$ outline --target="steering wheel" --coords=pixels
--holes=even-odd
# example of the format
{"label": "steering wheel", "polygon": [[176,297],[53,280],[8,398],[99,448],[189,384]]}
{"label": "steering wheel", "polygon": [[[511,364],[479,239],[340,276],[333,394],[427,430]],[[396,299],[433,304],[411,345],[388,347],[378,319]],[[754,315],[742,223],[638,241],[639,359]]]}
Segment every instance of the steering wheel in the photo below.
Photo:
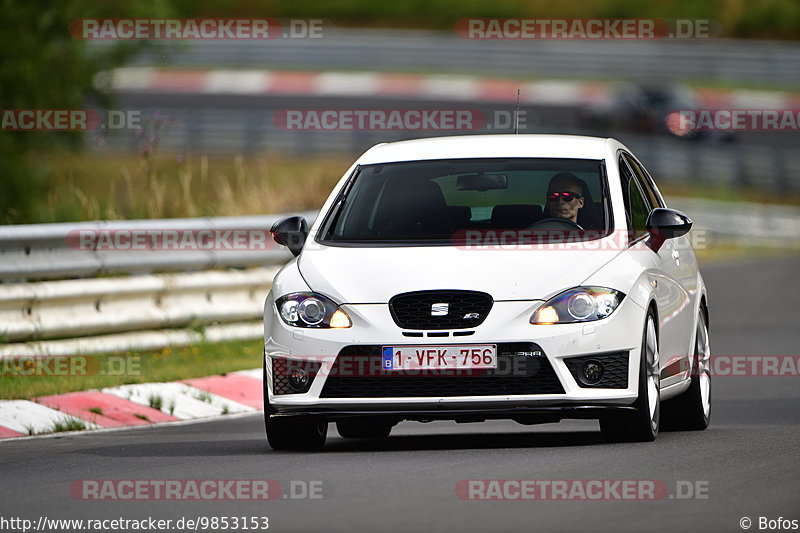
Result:
{"label": "steering wheel", "polygon": [[575,229],[584,230],[581,226],[575,222],[569,219],[551,217],[539,220],[527,229],[536,229],[545,230],[556,229],[554,230],[563,229]]}

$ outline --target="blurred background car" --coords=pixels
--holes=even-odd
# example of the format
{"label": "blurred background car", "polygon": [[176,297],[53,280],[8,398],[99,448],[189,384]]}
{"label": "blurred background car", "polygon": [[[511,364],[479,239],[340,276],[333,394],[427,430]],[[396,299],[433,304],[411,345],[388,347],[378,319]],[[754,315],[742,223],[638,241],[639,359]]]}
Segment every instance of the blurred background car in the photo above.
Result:
{"label": "blurred background car", "polygon": [[614,134],[635,133],[669,135],[689,140],[700,140],[710,142],[730,142],[735,139],[733,131],[700,131],[682,128],[677,117],[678,111],[703,109],[705,104],[695,91],[688,85],[676,83],[628,83],[615,84],[611,87],[609,98],[596,104],[587,106],[582,111],[582,119],[588,129],[595,131],[606,131]]}

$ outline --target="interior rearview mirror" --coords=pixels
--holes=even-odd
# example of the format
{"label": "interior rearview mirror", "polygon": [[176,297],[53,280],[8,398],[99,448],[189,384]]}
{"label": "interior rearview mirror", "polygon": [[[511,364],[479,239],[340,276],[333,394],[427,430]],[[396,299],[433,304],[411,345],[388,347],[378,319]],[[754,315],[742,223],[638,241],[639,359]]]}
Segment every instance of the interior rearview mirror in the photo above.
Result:
{"label": "interior rearview mirror", "polygon": [[458,176],[457,181],[457,190],[462,191],[484,191],[498,189],[504,189],[508,188],[507,174],[493,174],[477,173],[475,174],[467,174]]}

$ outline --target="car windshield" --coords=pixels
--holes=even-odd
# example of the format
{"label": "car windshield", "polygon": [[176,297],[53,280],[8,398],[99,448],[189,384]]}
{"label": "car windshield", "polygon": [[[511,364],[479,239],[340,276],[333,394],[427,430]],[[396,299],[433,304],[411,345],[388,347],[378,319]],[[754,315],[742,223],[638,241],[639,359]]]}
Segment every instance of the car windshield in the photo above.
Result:
{"label": "car windshield", "polygon": [[602,161],[579,159],[480,158],[470,159],[414,161],[360,166],[347,182],[329,212],[317,238],[323,243],[420,244],[452,244],[467,231],[522,230],[553,230],[579,233],[586,238],[597,238],[607,230],[607,207]]}

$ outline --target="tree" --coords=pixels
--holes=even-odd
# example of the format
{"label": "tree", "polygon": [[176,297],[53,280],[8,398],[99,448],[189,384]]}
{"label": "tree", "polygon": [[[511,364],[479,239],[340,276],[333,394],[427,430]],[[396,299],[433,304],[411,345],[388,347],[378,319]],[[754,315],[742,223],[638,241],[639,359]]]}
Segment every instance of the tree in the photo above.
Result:
{"label": "tree", "polygon": [[[102,104],[110,104],[108,96],[93,86],[93,79],[97,73],[120,65],[128,58],[150,44],[141,42],[93,43],[75,38],[69,33],[68,26],[74,19],[100,17],[165,17],[171,15],[169,6],[163,2],[147,0],[124,3],[97,3],[90,0],[35,1],[25,0],[0,0],[3,15],[0,19],[0,106],[1,110],[24,109],[80,109],[89,98]],[[0,223],[19,223],[35,220],[35,201],[47,192],[49,175],[46,162],[41,156],[42,152],[60,146],[70,149],[80,149],[84,135],[76,132],[33,132],[0,130]]]}

